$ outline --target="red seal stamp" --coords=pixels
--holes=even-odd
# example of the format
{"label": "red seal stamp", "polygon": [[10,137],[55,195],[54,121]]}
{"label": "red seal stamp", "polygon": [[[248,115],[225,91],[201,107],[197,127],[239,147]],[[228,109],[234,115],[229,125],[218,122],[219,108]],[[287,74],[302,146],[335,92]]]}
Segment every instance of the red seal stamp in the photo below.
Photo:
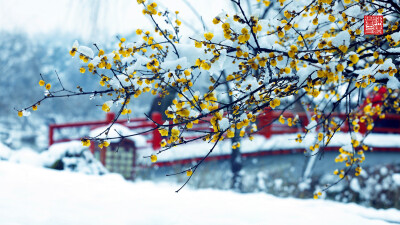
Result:
{"label": "red seal stamp", "polygon": [[383,16],[381,15],[371,15],[369,16],[364,16],[364,35],[382,35],[383,33]]}

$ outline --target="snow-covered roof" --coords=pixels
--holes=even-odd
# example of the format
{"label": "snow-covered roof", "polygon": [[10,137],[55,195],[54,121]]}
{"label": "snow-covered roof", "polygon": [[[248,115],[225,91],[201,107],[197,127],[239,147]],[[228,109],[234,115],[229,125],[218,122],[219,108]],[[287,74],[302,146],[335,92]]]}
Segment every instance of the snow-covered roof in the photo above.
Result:
{"label": "snow-covered roof", "polygon": [[[301,144],[295,141],[297,134],[288,134],[274,135],[269,138],[259,135],[255,135],[252,141],[247,138],[241,140],[241,153],[251,153],[282,150],[299,149],[307,149],[317,138],[316,134],[309,133]],[[158,154],[158,162],[167,162],[179,160],[204,157],[212,147],[214,143],[197,141],[188,144],[180,145]],[[370,147],[383,148],[400,148],[400,134],[384,134],[372,133],[364,140],[364,144]],[[339,132],[337,132],[330,142],[329,147],[341,147],[346,145],[351,142],[350,134]],[[231,151],[231,145],[229,141],[223,141],[215,147],[211,156],[230,155]],[[144,150],[138,152],[143,156],[147,156],[155,152],[152,150]],[[139,156],[138,159],[142,159],[144,158]],[[358,139],[362,136],[354,138]]]}
{"label": "snow-covered roof", "polygon": [[[90,137],[107,138],[117,138],[121,136],[126,136],[133,135],[136,133],[127,127],[120,124],[113,124],[109,130],[108,134],[107,135],[103,132],[111,126],[109,125],[101,127],[95,129],[90,132]],[[147,144],[145,137],[141,135],[137,135],[135,136],[131,136],[126,138],[134,142],[136,147],[145,147]],[[109,141],[113,143],[119,142],[121,140],[119,139],[111,139],[107,141]]]}
{"label": "snow-covered roof", "polygon": [[55,162],[56,160],[61,158],[67,152],[71,153],[72,154],[78,154],[82,152],[84,150],[88,148],[84,146],[83,146],[81,141],[70,141],[68,142],[56,143],[50,146],[48,150],[42,153],[44,164],[48,166]]}

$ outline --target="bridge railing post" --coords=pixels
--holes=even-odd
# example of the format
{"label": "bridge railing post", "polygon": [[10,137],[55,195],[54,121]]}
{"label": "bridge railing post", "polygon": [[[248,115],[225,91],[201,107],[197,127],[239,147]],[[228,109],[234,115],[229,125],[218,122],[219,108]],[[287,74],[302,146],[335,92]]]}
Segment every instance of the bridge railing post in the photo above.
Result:
{"label": "bridge railing post", "polygon": [[[161,144],[162,138],[160,133],[157,128],[154,131],[153,129],[153,133],[152,146],[155,151],[161,148],[160,142]],[[163,124],[162,117],[161,113],[157,112],[153,112],[151,116],[153,121],[159,124]],[[154,124],[154,128],[156,127],[156,124]]]}
{"label": "bridge railing post", "polygon": [[106,115],[106,121],[107,123],[111,123],[115,118],[115,113],[111,112],[108,112]]}
{"label": "bridge railing post", "polygon": [[49,125],[49,146],[51,146],[54,142],[54,127],[53,125]]}

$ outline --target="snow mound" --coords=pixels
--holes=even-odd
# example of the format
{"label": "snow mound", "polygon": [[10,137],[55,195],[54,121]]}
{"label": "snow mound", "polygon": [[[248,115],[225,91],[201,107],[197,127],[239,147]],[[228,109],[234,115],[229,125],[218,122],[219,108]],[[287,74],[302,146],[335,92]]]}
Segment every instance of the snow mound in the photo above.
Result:
{"label": "snow mound", "polygon": [[12,150],[8,147],[7,146],[0,142],[0,160],[8,160],[12,153]]}
{"label": "snow mound", "polygon": [[39,167],[43,166],[43,162],[41,157],[39,153],[36,152],[31,149],[27,148],[25,148],[12,152],[9,159],[7,159],[11,162],[22,164],[26,164]]}
{"label": "snow mound", "polygon": [[[97,128],[91,131],[90,134],[91,137],[106,138],[116,138],[114,139],[110,139],[109,141],[114,143],[120,141],[119,137],[124,136],[134,135],[136,133],[135,132],[124,126],[120,124],[113,124],[109,130],[108,134],[107,135],[103,132],[107,129],[108,129],[109,125]],[[137,136],[132,136],[128,137],[126,137],[134,142],[136,147],[143,147],[147,146],[147,143],[145,137],[140,135],[135,135]]]}
{"label": "snow mound", "polygon": [[61,170],[65,170],[73,172],[78,172],[88,174],[94,174],[101,175],[107,173],[107,171],[100,162],[96,160],[90,151],[85,147],[84,147],[80,141],[74,141],[68,142],[55,144],[50,147],[48,151],[46,151],[41,154],[43,166],[48,167],[55,169]]}
{"label": "snow mound", "polygon": [[[2,224],[30,224],[34,225],[67,224],[150,224],[190,224],[194,225],[207,224],[278,224],[287,225],[292,224],[323,225],[344,224],[387,225],[400,222],[400,211],[395,209],[379,210],[364,207],[353,204],[345,204],[322,200],[305,200],[289,198],[279,198],[264,193],[242,194],[229,191],[221,191],[209,189],[203,190],[193,190],[187,187],[177,194],[175,192],[179,185],[162,183],[142,182],[126,182],[118,175],[95,176],[57,171],[4,162],[0,162],[0,180],[5,183],[0,194],[0,214]],[[227,202],[237,203],[227,205]]]}

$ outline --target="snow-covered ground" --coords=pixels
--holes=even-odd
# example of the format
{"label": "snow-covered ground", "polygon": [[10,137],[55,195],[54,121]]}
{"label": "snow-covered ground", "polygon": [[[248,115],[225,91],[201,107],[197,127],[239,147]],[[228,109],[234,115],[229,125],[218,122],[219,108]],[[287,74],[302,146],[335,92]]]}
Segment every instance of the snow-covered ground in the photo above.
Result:
{"label": "snow-covered ground", "polygon": [[0,201],[0,224],[9,225],[31,225],[38,224],[42,225],[85,224],[116,224],[120,225],[131,224],[221,224],[305,224],[310,225],[349,224],[378,225],[400,223],[400,211],[394,209],[382,210],[361,207],[354,204],[344,204],[323,200],[301,200],[289,198],[278,198],[264,193],[248,194],[240,194],[228,191],[206,190],[193,190],[186,187],[179,193],[174,192],[179,187],[175,184],[144,182],[131,183],[124,180],[117,174],[108,174],[103,176],[87,175],[62,171],[58,171],[0,161],[0,178],[1,182]]}

